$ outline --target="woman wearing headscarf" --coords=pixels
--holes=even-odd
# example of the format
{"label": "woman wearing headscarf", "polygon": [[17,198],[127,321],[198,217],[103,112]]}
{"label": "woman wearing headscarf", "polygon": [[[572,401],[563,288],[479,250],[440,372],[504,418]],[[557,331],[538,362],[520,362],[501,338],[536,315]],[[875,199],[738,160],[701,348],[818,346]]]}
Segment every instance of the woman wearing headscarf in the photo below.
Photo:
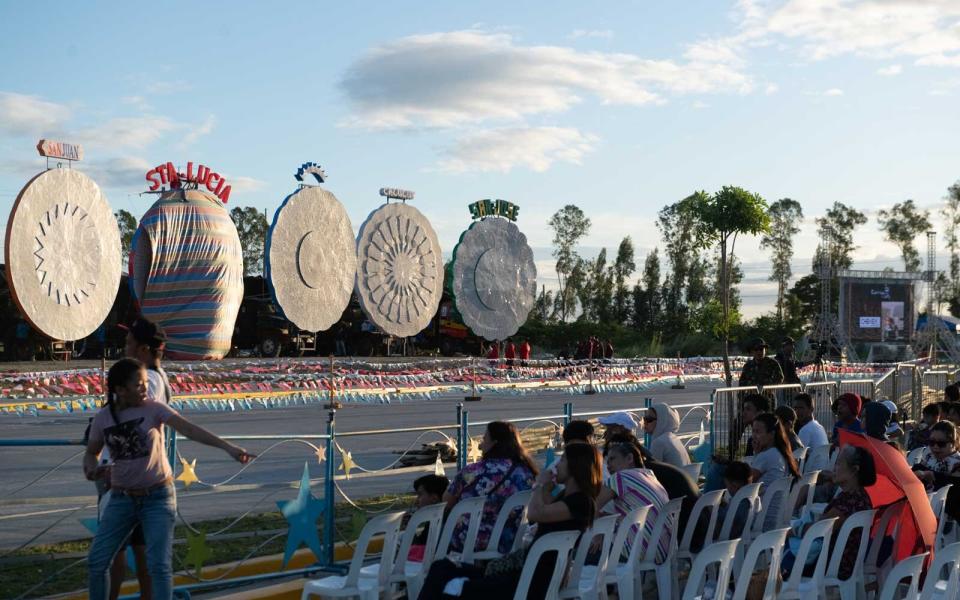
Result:
{"label": "woman wearing headscarf", "polygon": [[862,405],[862,401],[859,395],[851,393],[845,393],[838,397],[834,407],[837,418],[837,420],[833,428],[832,443],[834,447],[838,446],[838,431],[842,429],[857,433],[863,433],[863,428],[859,416]]}
{"label": "woman wearing headscarf", "polygon": [[652,435],[650,446],[650,452],[655,460],[681,467],[691,463],[689,455],[676,433],[679,429],[680,421],[679,415],[676,410],[664,403],[657,403],[647,409],[644,419],[644,426],[645,432]]}
{"label": "woman wearing headscarf", "polygon": [[883,403],[871,402],[866,405],[863,410],[863,428],[866,434],[869,436],[882,441],[887,441],[887,432],[892,416],[890,411]]}

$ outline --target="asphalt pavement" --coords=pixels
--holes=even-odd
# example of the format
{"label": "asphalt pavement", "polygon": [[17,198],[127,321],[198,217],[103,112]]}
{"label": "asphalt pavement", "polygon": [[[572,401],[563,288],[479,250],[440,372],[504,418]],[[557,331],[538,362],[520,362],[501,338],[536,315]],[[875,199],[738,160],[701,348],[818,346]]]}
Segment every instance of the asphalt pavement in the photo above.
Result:
{"label": "asphalt pavement", "polygon": [[[96,501],[93,485],[82,477],[79,446],[56,447],[4,447],[0,455],[0,548],[18,547],[49,527],[35,543],[48,543],[88,536],[79,519],[95,516],[95,508],[87,507]],[[244,448],[262,456],[251,466],[235,477],[241,467],[221,451],[188,441],[180,442],[179,451],[188,460],[196,459],[196,473],[203,482],[219,483],[233,478],[219,489],[195,485],[179,492],[179,511],[188,522],[226,516],[276,511],[276,501],[293,498],[305,463],[309,465],[314,496],[321,497],[323,469],[313,448],[301,441],[242,441]],[[709,402],[709,392],[718,385],[695,384],[682,391],[659,387],[635,394],[570,395],[562,392],[539,392],[523,396],[487,395],[481,402],[465,404],[471,422],[553,415],[559,423],[564,402],[573,402],[575,413],[643,407],[645,396],[673,404]],[[337,433],[425,426],[448,426],[447,433],[455,439],[456,407],[463,397],[451,395],[388,405],[348,404],[336,414]],[[189,412],[184,416],[221,435],[307,435],[324,433],[328,412],[318,405],[276,409],[259,409],[231,412]],[[443,439],[439,434],[405,433],[338,437],[338,442],[362,468],[376,470],[389,466],[405,448]],[[0,416],[0,439],[81,439],[90,413],[32,417]],[[417,474],[409,472],[371,476],[355,470],[350,479],[337,482],[351,500],[389,492],[406,491]],[[684,420],[682,431],[697,430],[702,413]],[[456,470],[450,464],[446,473],[452,477]],[[483,428],[475,427],[470,434],[479,435]],[[60,468],[43,475],[61,463]]]}

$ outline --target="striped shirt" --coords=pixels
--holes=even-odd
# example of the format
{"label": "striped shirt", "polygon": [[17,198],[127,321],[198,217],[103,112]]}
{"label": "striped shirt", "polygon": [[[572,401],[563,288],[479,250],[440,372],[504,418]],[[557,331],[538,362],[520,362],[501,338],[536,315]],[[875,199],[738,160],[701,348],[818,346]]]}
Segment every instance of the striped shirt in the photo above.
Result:
{"label": "striped shirt", "polygon": [[[645,556],[655,523],[661,510],[670,501],[667,492],[657,479],[652,471],[648,469],[633,468],[619,471],[608,478],[606,484],[615,495],[614,506],[617,513],[622,517],[638,507],[650,505],[650,509],[645,524],[644,534],[641,538],[641,557]],[[658,560],[662,560],[667,556],[671,534],[667,529],[659,541]],[[635,531],[627,539],[625,551],[629,552]]]}

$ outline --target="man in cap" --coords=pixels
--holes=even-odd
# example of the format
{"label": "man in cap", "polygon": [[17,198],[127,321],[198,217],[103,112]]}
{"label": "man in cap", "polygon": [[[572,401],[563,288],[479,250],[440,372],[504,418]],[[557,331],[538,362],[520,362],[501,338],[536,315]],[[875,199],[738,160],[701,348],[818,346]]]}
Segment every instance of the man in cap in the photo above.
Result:
{"label": "man in cap", "polygon": [[797,384],[801,383],[800,377],[797,373],[797,369],[807,365],[806,364],[795,360],[794,354],[795,348],[795,341],[792,337],[788,336],[783,339],[780,352],[775,355],[775,359],[781,368],[783,375],[783,383],[792,384]]}
{"label": "man in cap", "polygon": [[628,434],[635,435],[635,430],[637,423],[631,415],[626,412],[618,412],[613,414],[601,416],[598,420],[605,428],[603,435],[603,439],[605,442],[616,435]]}
{"label": "man in cap", "polygon": [[753,357],[744,364],[739,381],[739,386],[765,386],[781,384],[785,379],[779,363],[766,355],[768,346],[762,338],[757,338],[749,348]]}

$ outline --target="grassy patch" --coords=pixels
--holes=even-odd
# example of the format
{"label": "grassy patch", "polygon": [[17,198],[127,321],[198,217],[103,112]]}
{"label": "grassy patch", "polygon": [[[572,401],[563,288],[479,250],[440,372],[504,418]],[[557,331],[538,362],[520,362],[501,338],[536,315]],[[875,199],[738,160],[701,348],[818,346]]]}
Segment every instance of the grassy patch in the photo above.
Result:
{"label": "grassy patch", "polygon": [[[0,588],[3,598],[18,598],[29,592],[29,599],[87,588],[87,566],[85,558],[91,542],[90,538],[48,544],[41,544],[28,547],[0,560]],[[213,557],[204,564],[213,565],[284,552],[286,540],[286,519],[278,512],[247,515],[226,532],[222,538],[207,538],[207,545]],[[356,539],[370,511],[403,510],[412,504],[412,495],[388,495],[358,501],[361,511],[343,503],[336,507],[335,541],[351,541]],[[220,531],[235,519],[230,517],[192,523],[194,527],[209,534]],[[187,550],[185,543],[174,545],[174,570],[179,572],[188,569],[183,563]],[[181,524],[176,527],[175,540],[186,540],[187,528]],[[323,526],[319,521],[321,537]]]}

